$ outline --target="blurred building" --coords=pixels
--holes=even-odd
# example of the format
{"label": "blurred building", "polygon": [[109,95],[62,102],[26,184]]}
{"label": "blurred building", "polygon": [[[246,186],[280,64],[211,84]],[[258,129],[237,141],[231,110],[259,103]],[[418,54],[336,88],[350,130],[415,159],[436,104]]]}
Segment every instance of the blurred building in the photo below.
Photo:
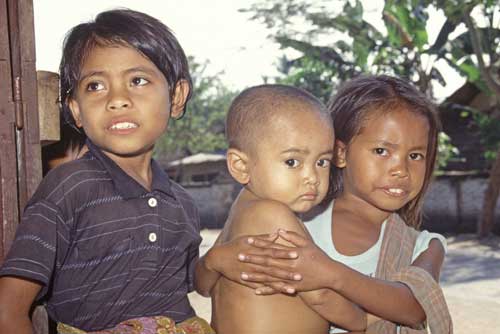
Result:
{"label": "blurred building", "polygon": [[169,176],[174,180],[182,185],[194,199],[199,210],[202,228],[222,228],[232,203],[241,189],[241,185],[234,181],[228,171],[226,165],[226,156],[221,154],[200,153],[168,163],[165,169]]}

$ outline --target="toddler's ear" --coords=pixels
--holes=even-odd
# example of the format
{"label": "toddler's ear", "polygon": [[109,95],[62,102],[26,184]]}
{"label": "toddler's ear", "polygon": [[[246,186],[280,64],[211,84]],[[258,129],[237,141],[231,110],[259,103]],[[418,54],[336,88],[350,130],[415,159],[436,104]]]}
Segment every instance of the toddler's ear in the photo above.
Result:
{"label": "toddler's ear", "polygon": [[343,168],[346,167],[346,158],[347,146],[343,142],[339,140],[335,140],[334,157],[334,162],[335,166],[339,168]]}
{"label": "toddler's ear", "polygon": [[235,180],[240,184],[245,185],[249,183],[250,179],[250,174],[248,168],[248,155],[244,153],[239,150],[233,148],[229,148],[226,154],[228,171]]}
{"label": "toddler's ear", "polygon": [[185,110],[185,106],[190,90],[189,85],[187,80],[181,79],[176,84],[172,98],[171,105],[171,117],[175,119],[181,118],[183,115]]}

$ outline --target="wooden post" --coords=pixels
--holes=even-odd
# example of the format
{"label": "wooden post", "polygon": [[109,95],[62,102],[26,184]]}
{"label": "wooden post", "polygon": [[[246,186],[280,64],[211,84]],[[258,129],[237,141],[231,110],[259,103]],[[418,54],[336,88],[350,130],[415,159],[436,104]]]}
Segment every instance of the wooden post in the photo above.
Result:
{"label": "wooden post", "polygon": [[[33,194],[41,179],[42,173],[40,146],[35,57],[34,23],[33,6],[32,0],[0,0],[0,148],[2,152],[0,156],[0,198],[2,223],[0,227],[0,262],[2,262],[12,243],[21,213],[29,197]],[[37,334],[48,334],[47,317],[44,308],[38,308],[33,318],[34,329]]]}
{"label": "wooden post", "polygon": [[1,206],[0,214],[2,219],[2,223],[0,229],[0,260],[3,260],[12,242],[19,219],[19,209],[17,185],[16,141],[15,109],[13,98],[13,83],[11,73],[10,49],[7,4],[7,0],[0,0],[0,79],[0,120],[0,147],[3,151],[0,155],[0,201]]}
{"label": "wooden post", "polygon": [[9,28],[11,61],[14,89],[14,101],[16,113],[16,137],[19,191],[19,208],[23,209],[29,197],[33,194],[41,179],[42,174],[37,95],[36,66],[34,31],[34,20],[32,0],[7,0],[7,6],[9,18]]}
{"label": "wooden post", "polygon": [[38,108],[39,120],[39,129],[40,141],[42,146],[60,141],[60,113],[58,100],[59,98],[59,76],[57,73],[45,71],[37,71]]}

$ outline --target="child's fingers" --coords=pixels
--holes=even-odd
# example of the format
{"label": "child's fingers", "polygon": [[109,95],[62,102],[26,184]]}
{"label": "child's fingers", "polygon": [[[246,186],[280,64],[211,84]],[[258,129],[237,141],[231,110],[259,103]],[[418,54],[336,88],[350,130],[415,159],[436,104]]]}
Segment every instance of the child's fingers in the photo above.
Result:
{"label": "child's fingers", "polygon": [[281,281],[298,281],[302,279],[302,276],[298,273],[291,272],[286,270],[274,267],[261,267],[255,271],[251,272],[244,272],[240,275],[242,280],[263,283]]}
{"label": "child's fingers", "polygon": [[276,278],[263,273],[251,272],[253,273],[242,272],[240,277],[241,281],[248,282],[259,283],[263,284],[264,283],[268,284],[269,282],[278,281],[280,280],[280,278]]}
{"label": "child's fingers", "polygon": [[256,289],[255,290],[255,294],[264,296],[269,295],[275,295],[273,294],[281,293],[281,291],[273,288],[269,286],[263,286]]}
{"label": "child's fingers", "polygon": [[291,258],[296,258],[297,256],[295,251],[295,247],[289,247],[271,242],[269,242],[262,240],[253,238],[249,238],[248,243],[260,249],[259,252],[263,255],[267,255],[276,258],[282,258],[286,259]]}
{"label": "child's fingers", "polygon": [[269,241],[272,242],[276,241],[276,240],[279,236],[278,232],[276,231],[270,234],[257,235],[256,238]]}
{"label": "child's fingers", "polygon": [[284,245],[273,242],[263,239],[250,237],[247,242],[255,247],[260,248],[267,248],[286,249],[293,249],[293,247],[289,247]]}
{"label": "child's fingers", "polygon": [[[249,263],[267,267],[273,266],[276,267],[287,267],[293,263],[286,263],[290,260],[297,259],[298,255],[296,251],[290,252],[286,251],[274,250],[267,250],[264,255],[258,254],[252,254],[242,253],[238,254],[238,260],[241,262]],[[285,260],[285,262],[282,261]]]}
{"label": "child's fingers", "polygon": [[282,282],[270,282],[263,286],[256,289],[255,288],[255,293],[259,295],[270,295],[280,293],[292,294],[296,292],[294,288],[287,285],[286,283]]}
{"label": "child's fingers", "polygon": [[265,287],[262,283],[258,283],[250,281],[241,280],[237,283],[239,283],[250,288],[254,290],[257,290],[261,288]]}
{"label": "child's fingers", "polygon": [[[252,262],[253,258],[264,260],[269,258],[278,259],[298,259],[298,252],[295,250],[288,250],[273,248],[268,248],[266,249],[261,249],[258,251],[251,251],[251,253],[242,252],[238,256],[239,259],[244,262]],[[256,264],[261,264],[260,262]]]}
{"label": "child's fingers", "polygon": [[[277,293],[282,293],[290,295],[290,294],[294,294],[296,293],[296,289],[292,286],[284,282],[269,282],[271,283],[266,283]],[[256,289],[256,293],[258,291],[263,288],[258,288],[260,289]],[[267,286],[264,288],[268,288]]]}
{"label": "child's fingers", "polygon": [[278,232],[279,236],[286,240],[287,241],[298,247],[304,247],[308,245],[310,241],[310,240],[302,236],[295,232],[291,231],[287,231],[280,229]]}
{"label": "child's fingers", "polygon": [[264,247],[269,247],[273,245],[277,245],[273,242],[275,242],[279,236],[277,231],[270,234],[265,234],[257,235],[247,236],[246,242],[249,244],[254,244],[255,239],[256,240],[260,240],[260,244],[264,245]]}

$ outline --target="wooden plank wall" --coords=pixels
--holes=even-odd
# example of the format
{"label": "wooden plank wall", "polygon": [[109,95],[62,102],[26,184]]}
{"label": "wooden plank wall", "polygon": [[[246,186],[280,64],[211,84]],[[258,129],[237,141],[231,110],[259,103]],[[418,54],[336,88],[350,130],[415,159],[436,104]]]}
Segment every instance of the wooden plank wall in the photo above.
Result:
{"label": "wooden plank wall", "polygon": [[0,200],[1,208],[0,213],[2,220],[0,231],[0,259],[4,258],[13,240],[16,227],[19,221],[19,210],[17,180],[16,145],[16,132],[15,107],[13,95],[13,85],[11,66],[10,45],[7,4],[6,0],[0,0],[0,99],[0,174],[1,178],[0,187]]}
{"label": "wooden plank wall", "polygon": [[[34,192],[42,177],[42,171],[37,102],[37,92],[33,5],[32,0],[0,0],[0,207],[1,224],[0,229],[0,263],[2,262],[12,243],[21,213],[28,199]],[[48,324],[46,314],[43,308],[38,307],[33,318],[34,329],[37,334],[48,334]]]}
{"label": "wooden plank wall", "polygon": [[14,81],[14,100],[16,107],[16,133],[19,192],[19,208],[24,208],[27,200],[35,191],[42,177],[41,162],[41,154],[39,132],[37,93],[36,64],[34,30],[34,17],[32,0],[8,0],[9,21],[11,41],[12,76]]}

